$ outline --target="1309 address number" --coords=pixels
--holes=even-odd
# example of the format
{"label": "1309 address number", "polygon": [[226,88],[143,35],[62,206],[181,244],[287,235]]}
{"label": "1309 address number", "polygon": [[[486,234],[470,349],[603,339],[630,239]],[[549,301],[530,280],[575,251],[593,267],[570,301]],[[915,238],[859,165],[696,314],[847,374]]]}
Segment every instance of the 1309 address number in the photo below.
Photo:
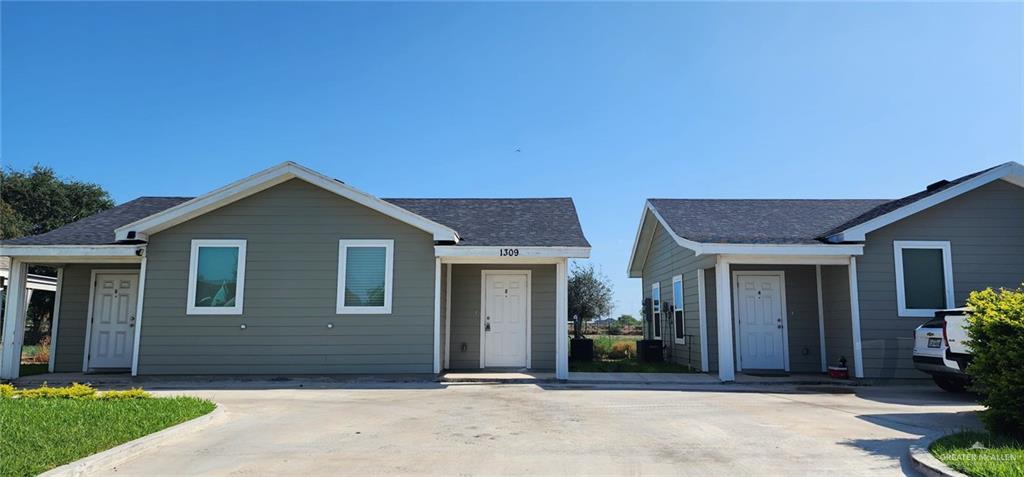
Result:
{"label": "1309 address number", "polygon": [[519,249],[511,248],[502,248],[504,249],[499,249],[500,255],[501,256],[519,256]]}

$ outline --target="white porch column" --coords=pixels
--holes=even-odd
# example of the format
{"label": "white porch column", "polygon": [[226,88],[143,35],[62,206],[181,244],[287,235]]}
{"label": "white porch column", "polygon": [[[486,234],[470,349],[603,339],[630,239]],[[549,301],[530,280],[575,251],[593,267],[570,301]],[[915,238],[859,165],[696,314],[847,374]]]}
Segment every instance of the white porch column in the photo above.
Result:
{"label": "white porch column", "polygon": [[827,357],[825,331],[823,303],[823,297],[822,276],[821,265],[815,265],[816,277],[817,304],[818,312],[819,339],[820,359],[820,368],[822,373],[827,372]]}
{"label": "white porch column", "polygon": [[57,270],[57,278],[54,301],[50,332],[51,333],[50,350],[48,365],[48,372],[54,373],[55,360],[59,328],[60,309],[62,294],[64,267],[60,266]]}
{"label": "white porch column", "polygon": [[442,266],[440,257],[435,257],[435,276],[434,299],[434,305],[433,356],[433,373],[436,374],[440,373],[441,369],[440,343],[441,333],[440,319],[441,319],[440,307],[441,303],[441,274]]}
{"label": "white porch column", "polygon": [[859,295],[857,279],[856,257],[851,256],[849,262],[848,270],[849,278],[850,304],[851,315],[854,357],[854,377],[859,378],[864,378],[863,367],[859,301]]}
{"label": "white porch column", "polygon": [[146,284],[147,263],[148,259],[144,254],[140,267],[137,296],[136,310],[134,326],[133,352],[132,356],[131,375],[138,376],[138,363],[141,346],[141,333],[144,305],[144,295]]}
{"label": "white porch column", "polygon": [[0,379],[14,379],[19,376],[22,342],[23,344],[26,313],[25,302],[27,265],[17,258],[11,258],[10,273],[6,301],[4,308],[3,343],[0,352]]}
{"label": "white porch column", "polygon": [[555,366],[557,379],[568,379],[569,375],[568,364],[568,327],[567,323],[568,315],[568,294],[567,259],[560,259],[556,265],[556,353]]}
{"label": "white porch column", "polygon": [[720,254],[716,262],[715,272],[716,276],[717,326],[718,334],[719,376],[721,381],[735,381],[733,330],[732,293],[729,269],[729,261]]}

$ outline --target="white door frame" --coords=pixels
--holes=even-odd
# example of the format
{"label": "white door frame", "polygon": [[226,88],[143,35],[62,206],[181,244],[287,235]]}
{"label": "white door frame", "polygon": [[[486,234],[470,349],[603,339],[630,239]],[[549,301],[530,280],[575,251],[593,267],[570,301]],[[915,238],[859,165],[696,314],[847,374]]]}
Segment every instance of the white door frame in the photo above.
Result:
{"label": "white door frame", "polygon": [[[739,313],[738,293],[739,279],[740,276],[777,276],[780,280],[780,299],[782,319],[784,371],[789,372],[790,368],[788,323],[787,300],[785,284],[785,272],[780,270],[762,271],[744,270],[742,271],[732,271],[732,288],[730,291],[732,295],[733,313],[734,343],[740,343],[741,329],[738,317]],[[736,357],[736,371],[743,371],[742,360],[742,347],[738,345],[735,349]]]}
{"label": "white door frame", "polygon": [[524,275],[526,278],[526,326],[525,335],[526,349],[526,369],[532,368],[532,310],[532,270],[509,269],[505,270],[495,269],[483,269],[481,275],[480,328],[480,353],[479,360],[481,369],[486,368],[486,348],[485,329],[486,307],[486,283],[488,275]]}
{"label": "white door frame", "polygon": [[[93,319],[93,315],[94,297],[98,274],[132,274],[137,276],[137,287],[142,287],[139,277],[140,273],[140,269],[92,269],[90,276],[90,284],[86,325],[85,342],[83,353],[83,365],[82,372],[87,374],[90,370],[90,365],[89,361],[91,348],[91,326]],[[136,345],[133,342],[133,350]],[[132,367],[130,362],[128,368]]]}

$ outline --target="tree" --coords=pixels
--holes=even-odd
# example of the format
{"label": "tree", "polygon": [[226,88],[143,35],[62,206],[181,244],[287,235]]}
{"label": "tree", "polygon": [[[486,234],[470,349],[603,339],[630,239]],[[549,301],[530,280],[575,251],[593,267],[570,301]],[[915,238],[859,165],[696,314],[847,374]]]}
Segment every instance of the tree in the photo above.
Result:
{"label": "tree", "polygon": [[622,327],[629,326],[640,326],[641,322],[639,320],[628,314],[624,314],[617,317],[617,321]]}
{"label": "tree", "polygon": [[592,265],[576,265],[572,268],[568,282],[568,298],[569,314],[574,317],[574,338],[583,338],[583,324],[592,319],[606,316],[611,312],[613,292],[609,280],[602,274],[596,271]]}
{"label": "tree", "polygon": [[114,202],[108,193],[98,185],[74,180],[65,180],[58,177],[52,168],[36,165],[28,172],[11,169],[0,170],[0,240],[44,233],[114,206]]}

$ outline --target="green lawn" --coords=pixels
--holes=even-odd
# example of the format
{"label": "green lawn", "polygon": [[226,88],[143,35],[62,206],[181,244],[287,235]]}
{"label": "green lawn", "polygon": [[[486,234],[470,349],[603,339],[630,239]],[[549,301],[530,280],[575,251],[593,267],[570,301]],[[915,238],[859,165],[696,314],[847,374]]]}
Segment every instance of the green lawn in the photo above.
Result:
{"label": "green lawn", "polygon": [[969,431],[949,435],[939,439],[932,443],[930,450],[939,460],[957,470],[973,477],[1024,476],[1024,444],[1011,439],[995,437],[987,433]]}
{"label": "green lawn", "polygon": [[212,402],[190,397],[112,400],[74,399],[0,399],[0,476],[25,476],[36,475],[47,470],[211,412],[216,407]]}
{"label": "green lawn", "polygon": [[630,359],[614,360],[598,360],[591,362],[580,362],[570,361],[569,368],[571,372],[618,372],[641,373],[692,373],[697,371],[689,367],[678,363],[663,362],[649,363],[641,362],[634,358]]}

